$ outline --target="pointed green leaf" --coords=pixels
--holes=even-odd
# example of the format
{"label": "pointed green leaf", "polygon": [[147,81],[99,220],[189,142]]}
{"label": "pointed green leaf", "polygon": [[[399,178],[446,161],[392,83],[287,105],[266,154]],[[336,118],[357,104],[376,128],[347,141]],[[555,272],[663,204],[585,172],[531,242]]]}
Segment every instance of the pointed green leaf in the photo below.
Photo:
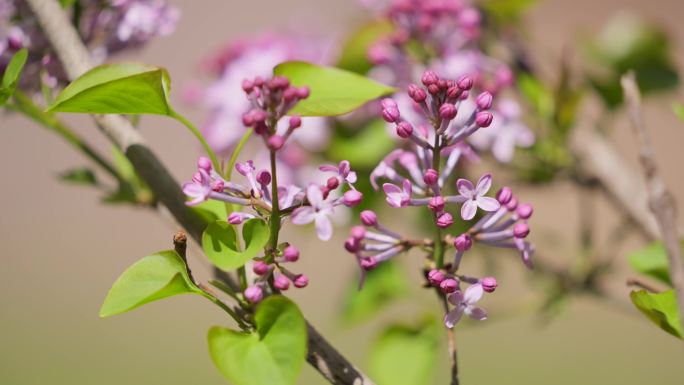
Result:
{"label": "pointed green leaf", "polygon": [[83,167],[69,170],[65,172],[60,175],[60,179],[66,182],[77,184],[88,185],[93,186],[98,184],[98,182],[95,173],[91,169]]}
{"label": "pointed green leaf", "polygon": [[242,229],[242,233],[245,244],[245,249],[242,253],[246,263],[246,261],[257,256],[261,253],[268,242],[270,235],[270,231],[266,222],[256,217],[245,222]]}
{"label": "pointed green leaf", "polygon": [[0,106],[4,105],[6,102],[14,93],[18,84],[20,77],[28,57],[28,51],[26,48],[22,48],[13,55],[4,72],[2,79],[2,83],[0,87]]}
{"label": "pointed green leaf", "polygon": [[[669,262],[665,248],[661,242],[655,242],[646,247],[629,255],[628,259],[630,264],[634,270],[658,280],[670,286],[672,286],[669,273]],[[684,250],[684,240],[680,245]]]}
{"label": "pointed green leaf", "polygon": [[630,292],[630,297],[634,305],[653,322],[666,332],[678,338],[684,338],[674,290],[670,290],[660,293],[650,293],[644,290]]}
{"label": "pointed green leaf", "polygon": [[190,293],[200,293],[199,289],[193,284],[188,275],[185,264],[179,255],[174,250],[169,250],[150,255],[133,264],[119,277],[110,290],[100,310],[100,317],[106,317],[129,311],[147,303],[174,295]]}
{"label": "pointed green leaf", "polygon": [[67,86],[48,109],[49,111],[87,113],[112,114],[148,114],[171,115],[172,109],[169,100],[170,79],[166,70],[162,68],[143,64],[132,63],[105,64],[96,67],[82,75]]}
{"label": "pointed green leaf", "polygon": [[310,90],[310,96],[297,104],[291,113],[306,116],[333,116],[348,113],[370,101],[386,95],[392,94],[395,90],[391,87],[379,83],[358,74],[337,68],[320,66],[300,61],[292,61],[279,64],[274,70],[275,74],[287,77],[294,86],[308,86]]}
{"label": "pointed green leaf", "polygon": [[268,225],[262,220],[257,218],[253,218],[245,222],[243,226],[242,233],[245,244],[245,251],[240,251],[238,247],[237,238],[235,227],[229,224],[225,221],[216,221],[210,224],[204,232],[202,239],[202,246],[205,254],[213,264],[223,270],[228,271],[235,269],[244,265],[246,262],[262,253],[264,247],[268,241],[269,235]]}
{"label": "pointed green leaf", "polygon": [[295,303],[282,296],[271,296],[263,301],[258,307],[255,316],[256,332],[250,334],[214,326],[208,333],[209,348],[212,359],[222,374],[234,385],[294,385],[305,362],[307,349],[306,321]]}

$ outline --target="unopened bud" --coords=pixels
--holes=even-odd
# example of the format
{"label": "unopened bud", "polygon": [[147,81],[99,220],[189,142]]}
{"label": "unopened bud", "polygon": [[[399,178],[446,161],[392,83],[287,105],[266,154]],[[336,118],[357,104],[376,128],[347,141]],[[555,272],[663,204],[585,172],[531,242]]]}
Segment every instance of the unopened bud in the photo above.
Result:
{"label": "unopened bud", "polygon": [[458,286],[458,281],[452,278],[447,278],[442,281],[439,285],[440,288],[442,292],[446,294],[455,292],[457,290]]}
{"label": "unopened bud", "polygon": [[299,250],[295,247],[291,245],[289,245],[284,249],[283,254],[283,258],[288,262],[296,262],[299,258],[300,254]]}
{"label": "unopened bud", "polygon": [[491,293],[495,291],[497,287],[497,280],[493,277],[485,277],[481,279],[481,283],[484,291],[488,293]]}
{"label": "unopened bud", "polygon": [[376,213],[370,210],[365,210],[360,213],[360,219],[362,223],[366,226],[376,226],[377,224],[377,217]]}

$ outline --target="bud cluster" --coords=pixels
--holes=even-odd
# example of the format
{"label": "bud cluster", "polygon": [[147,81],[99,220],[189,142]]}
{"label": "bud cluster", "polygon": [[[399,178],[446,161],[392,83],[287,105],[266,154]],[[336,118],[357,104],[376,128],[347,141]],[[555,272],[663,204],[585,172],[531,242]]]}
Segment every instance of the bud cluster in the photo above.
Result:
{"label": "bud cluster", "polygon": [[245,298],[252,303],[258,303],[263,299],[265,294],[269,289],[269,281],[277,291],[284,291],[289,289],[291,285],[297,288],[305,288],[308,284],[309,280],[306,275],[293,273],[283,265],[287,263],[293,263],[298,261],[300,254],[298,249],[291,245],[284,245],[282,249],[277,250],[275,258],[269,260],[265,258],[259,258],[254,261],[252,266],[252,270],[256,277],[251,285],[245,289],[244,294]]}

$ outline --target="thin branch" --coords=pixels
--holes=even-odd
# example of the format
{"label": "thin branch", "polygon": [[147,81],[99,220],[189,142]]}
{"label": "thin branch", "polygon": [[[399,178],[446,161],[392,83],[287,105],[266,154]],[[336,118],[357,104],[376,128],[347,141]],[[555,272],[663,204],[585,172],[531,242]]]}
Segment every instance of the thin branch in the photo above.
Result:
{"label": "thin branch", "polygon": [[639,156],[647,186],[649,207],[655,216],[667,253],[671,280],[673,284],[677,300],[682,325],[684,328],[684,266],[681,253],[676,214],[676,204],[672,196],[667,189],[659,173],[655,160],[655,155],[651,145],[650,136],[645,123],[641,106],[640,95],[634,73],[630,72],[622,77],[621,82],[633,127],[640,144]]}
{"label": "thin branch", "polygon": [[[126,119],[119,115],[95,115],[94,119],[106,136],[120,147],[141,177],[150,187],[155,195],[193,239],[199,242],[204,226],[202,220],[185,205],[185,198],[177,182],[149,148],[140,134]],[[27,0],[55,51],[70,79],[74,79],[93,67],[90,54],[59,4],[57,0]],[[346,385],[373,385],[372,381],[359,371],[323,338],[311,325],[307,323],[309,344],[308,361],[333,384]],[[237,287],[237,282],[229,275],[215,271],[215,276],[231,286]]]}

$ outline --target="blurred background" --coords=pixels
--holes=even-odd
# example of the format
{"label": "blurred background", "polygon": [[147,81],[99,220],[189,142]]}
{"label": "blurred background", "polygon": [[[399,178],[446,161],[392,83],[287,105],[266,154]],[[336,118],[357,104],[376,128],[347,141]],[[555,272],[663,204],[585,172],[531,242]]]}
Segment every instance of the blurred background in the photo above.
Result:
{"label": "blurred background", "polygon": [[[61,141],[22,117],[7,115],[0,117],[0,171],[6,189],[0,202],[0,236],[3,266],[0,287],[0,383],[9,385],[58,384],[225,384],[210,360],[206,342],[207,329],[214,325],[232,326],[220,310],[195,297],[182,296],[155,303],[125,315],[102,320],[98,316],[99,307],[113,281],[127,266],[147,254],[170,247],[177,225],[149,210],[102,205],[98,192],[61,183],[56,175],[84,161]],[[609,302],[586,296],[574,297],[556,317],[539,317],[539,285],[527,284],[536,277],[522,270],[516,258],[506,258],[498,273],[499,289],[487,302],[490,318],[483,323],[465,322],[457,327],[462,383],[467,384],[681,384],[684,377],[684,353],[681,342],[649,324],[630,304],[625,279],[633,275],[619,256],[608,289],[616,300]],[[169,69],[177,92],[197,78],[199,60],[230,40],[280,26],[313,24],[331,36],[344,36],[348,27],[365,19],[364,11],[352,1],[316,0],[258,1],[170,1],[183,12],[175,34],[153,40],[143,50],[117,57],[162,65]],[[390,321],[415,322],[436,306],[433,294],[410,290],[385,310],[380,318],[364,323],[341,322],[342,302],[355,276],[356,263],[341,247],[345,234],[341,229],[327,245],[302,231],[285,231],[302,252],[301,270],[311,277],[309,288],[292,293],[311,322],[360,368],[366,368],[369,345],[382,325]],[[565,49],[596,33],[614,15],[629,12],[661,26],[671,36],[677,70],[684,61],[684,4],[679,0],[574,0],[543,0],[533,6],[523,19],[534,58],[541,69],[555,65]],[[597,235],[620,219],[603,195],[578,193],[570,183],[558,182],[539,190],[514,185],[519,196],[535,205],[533,241],[547,252],[539,257],[552,264],[564,265],[575,250],[580,210],[589,207],[597,213]],[[646,99],[646,120],[653,133],[653,144],[663,176],[679,203],[684,203],[684,183],[681,173],[684,127],[669,108],[673,100],[684,100],[679,90]],[[169,118],[145,117],[140,127],[151,146],[180,181],[193,173],[198,149],[190,133]],[[622,155],[636,168],[635,143],[624,114],[614,116],[613,142]],[[66,119],[101,150],[109,146],[86,117]],[[408,255],[399,266],[412,283],[420,283],[419,258]],[[444,340],[437,356],[439,367],[433,383],[446,383],[447,354]],[[301,385],[327,383],[307,365],[300,379]],[[612,251],[621,257],[644,242],[634,236]],[[204,119],[203,112],[178,102],[180,110],[197,123]],[[206,263],[192,250],[191,263],[200,276],[208,276]]]}

